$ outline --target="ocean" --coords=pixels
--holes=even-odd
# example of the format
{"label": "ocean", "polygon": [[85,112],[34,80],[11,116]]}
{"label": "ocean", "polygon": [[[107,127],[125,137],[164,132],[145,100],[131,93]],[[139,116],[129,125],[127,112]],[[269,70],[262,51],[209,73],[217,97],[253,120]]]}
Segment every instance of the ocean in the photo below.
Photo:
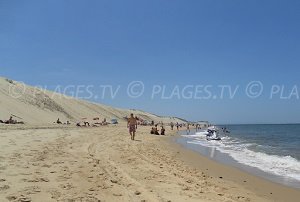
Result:
{"label": "ocean", "polygon": [[190,132],[192,133],[180,132],[181,136],[177,140],[177,142],[206,156],[222,163],[225,161],[230,164],[273,181],[294,187],[300,188],[300,124],[266,125],[261,124],[259,125],[220,125],[218,128],[226,127],[230,133],[220,134],[222,141],[207,141],[205,135],[197,135],[195,130]]}

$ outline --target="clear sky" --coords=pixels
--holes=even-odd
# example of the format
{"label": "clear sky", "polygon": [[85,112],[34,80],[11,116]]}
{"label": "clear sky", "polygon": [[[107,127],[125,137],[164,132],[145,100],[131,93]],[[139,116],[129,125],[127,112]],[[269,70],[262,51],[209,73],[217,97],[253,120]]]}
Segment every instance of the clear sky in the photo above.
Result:
{"label": "clear sky", "polygon": [[[300,67],[300,0],[188,0],[133,0],[106,1],[96,0],[83,1],[73,0],[28,0],[24,1],[0,0],[0,75],[32,85],[40,85],[56,91],[58,85],[94,85],[92,92],[97,95],[88,100],[123,108],[131,108],[140,109],[162,115],[178,116],[192,120],[207,120],[217,123],[300,123],[300,100],[297,95],[300,91],[299,71]],[[193,85],[187,89],[194,92],[197,85],[209,86],[210,96],[202,96],[190,99],[183,98],[187,91],[180,92],[180,97],[171,93],[177,84],[181,91],[186,85]],[[143,81],[145,92],[138,98],[128,97],[126,89],[131,81]],[[253,99],[248,96],[245,90],[251,81],[259,81],[264,86],[261,95]],[[114,99],[108,96],[101,97],[102,91],[99,85],[112,85],[113,89],[122,86]],[[240,86],[232,100],[229,95],[220,97],[220,85],[231,85],[233,89]],[[166,85],[165,95],[158,93],[153,97],[153,85]],[[270,98],[272,85],[280,85],[280,92]],[[260,91],[254,86],[251,92]]]}

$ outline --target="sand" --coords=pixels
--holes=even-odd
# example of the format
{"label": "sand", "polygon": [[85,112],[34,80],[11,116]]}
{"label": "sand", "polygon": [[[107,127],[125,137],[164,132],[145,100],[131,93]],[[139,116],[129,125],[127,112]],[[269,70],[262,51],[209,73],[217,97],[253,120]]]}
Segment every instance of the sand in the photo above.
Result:
{"label": "sand", "polygon": [[130,140],[125,123],[117,126],[105,126],[97,128],[51,127],[23,127],[4,129],[0,126],[0,201],[108,201],[253,201],[297,201],[300,195],[300,191],[271,183],[226,166],[211,161],[172,143],[171,139],[175,134],[167,129],[167,136],[156,136],[148,134],[150,127],[140,127],[135,141]]}
{"label": "sand", "polygon": [[68,120],[73,124],[84,121],[92,123],[98,121],[93,121],[94,118],[99,118],[101,122],[106,118],[107,122],[114,118],[115,118],[122,122],[127,115],[127,117],[132,113],[144,120],[159,122],[161,121],[167,123],[174,122],[174,123],[178,122],[182,123],[183,121],[175,117],[160,116],[139,110],[133,109],[130,110],[117,108],[74,98],[54,92],[26,85],[24,83],[15,81],[0,77],[0,120],[8,120],[11,114],[16,115],[13,118],[31,125],[51,124],[59,118],[65,124]]}
{"label": "sand", "polygon": [[[150,127],[140,127],[136,141],[131,141],[126,128],[124,117],[132,113],[145,120],[165,123],[176,122],[184,122],[184,120],[173,117],[159,116],[138,110],[132,110],[120,109],[63,96],[49,91],[39,90],[33,87],[18,82],[0,78],[0,120],[7,120],[13,113],[15,119],[26,123],[22,125],[10,125],[0,124],[0,201],[36,202],[59,201],[164,201],[260,201],[298,201],[300,194],[299,190],[278,185],[248,174],[234,168],[219,164],[191,151],[187,150],[176,144],[171,140],[177,134],[167,129],[167,136],[155,136],[149,134]],[[116,126],[103,126],[96,128],[76,128],[74,123],[85,120],[93,123],[94,117],[99,117],[101,122],[105,117],[108,121],[112,118],[117,118],[121,123]],[[62,122],[71,121],[71,126],[52,124],[58,117]]]}

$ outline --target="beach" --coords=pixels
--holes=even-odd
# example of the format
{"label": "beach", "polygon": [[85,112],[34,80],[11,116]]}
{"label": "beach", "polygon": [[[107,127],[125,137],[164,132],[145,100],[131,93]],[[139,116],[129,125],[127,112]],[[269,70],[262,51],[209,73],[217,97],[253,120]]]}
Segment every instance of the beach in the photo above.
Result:
{"label": "beach", "polygon": [[0,157],[1,161],[0,168],[0,201],[132,201],[297,201],[300,196],[299,189],[290,188],[264,180],[228,166],[223,165],[208,159],[175,143],[173,139],[177,132],[171,132],[168,127],[166,136],[149,135],[150,127],[142,126],[138,128],[136,141],[131,141],[125,123],[94,128],[77,128],[70,126],[19,126],[0,129]]}
{"label": "beach", "polygon": [[300,202],[300,84],[299,80],[300,64],[300,17],[299,13],[300,1],[95,1],[66,1],[1,1],[0,68],[0,202]]}

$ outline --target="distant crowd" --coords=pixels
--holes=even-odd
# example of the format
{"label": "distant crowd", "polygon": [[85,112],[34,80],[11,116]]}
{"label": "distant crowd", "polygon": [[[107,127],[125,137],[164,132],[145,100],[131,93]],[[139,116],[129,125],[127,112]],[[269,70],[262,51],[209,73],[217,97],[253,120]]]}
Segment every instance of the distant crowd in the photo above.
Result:
{"label": "distant crowd", "polygon": [[[135,140],[135,136],[138,125],[147,126],[152,126],[150,132],[150,134],[157,135],[166,135],[166,131],[165,126],[163,122],[160,122],[155,124],[154,121],[149,122],[147,121],[142,120],[136,116],[135,116],[132,114],[131,113],[130,118],[127,118],[127,126],[129,130],[129,134],[131,135],[131,140]],[[196,128],[196,131],[201,130],[201,126],[200,124],[188,123],[178,123],[178,122],[175,124],[172,122],[168,124],[173,131],[175,126],[177,130],[178,131],[183,129],[183,127],[187,127],[186,128],[187,133],[190,133],[190,127]]]}
{"label": "distant crowd", "polygon": [[[150,134],[155,135],[166,135],[166,131],[164,123],[160,121],[160,122],[156,123],[152,120],[153,121],[144,120],[136,116],[133,115],[135,114],[130,114],[130,117],[124,117],[124,120],[127,121],[127,128],[129,129],[129,133],[131,137],[131,140],[135,140],[136,133],[138,126],[152,126],[150,132]],[[87,122],[87,118],[83,118],[82,120],[77,122],[75,126],[82,127],[94,127],[105,126],[111,124],[118,124],[118,122],[116,119],[112,119],[112,120],[109,124],[105,117],[102,122],[98,121],[101,119],[97,118],[93,118],[93,122],[92,123],[88,121]],[[198,124],[184,123],[178,123],[180,122],[175,123],[172,122],[166,125],[169,126],[171,130],[177,129],[177,131],[186,129],[187,133],[190,133],[190,127],[196,128],[196,131],[201,129],[200,125]],[[64,123],[58,118],[56,122],[56,124],[62,124],[69,125],[72,124],[68,121]]]}
{"label": "distant crowd", "polygon": [[[93,118],[93,122],[88,121],[87,118],[82,118],[82,120],[77,122],[76,125],[78,127],[94,127],[105,126],[111,124],[118,124],[118,123],[116,119],[112,119],[111,123],[107,122],[106,118],[104,118],[102,122],[98,121],[101,119],[99,118]],[[58,118],[56,122],[53,123],[67,125],[71,125],[70,121],[68,121],[64,123]]]}
{"label": "distant crowd", "polygon": [[[143,126],[152,126],[150,132],[150,134],[155,135],[166,135],[166,131],[164,123],[162,122],[155,123],[152,119],[152,121],[144,120],[135,116],[132,114],[130,114],[130,117],[124,117],[124,120],[128,121],[127,122],[127,127],[128,127],[131,138],[133,140],[135,139],[136,131],[138,127],[138,125]],[[87,118],[82,118],[82,120],[77,122],[76,125],[78,127],[93,127],[106,126],[110,124],[118,124],[118,120],[116,119],[112,119],[110,123],[104,117],[103,121],[100,121],[100,118],[93,118],[93,121],[89,122]],[[173,131],[176,126],[177,131],[186,129],[187,133],[190,133],[190,126],[196,128],[196,131],[201,130],[201,126],[199,124],[183,123],[176,123],[170,122],[172,123],[166,124],[171,127],[169,128]],[[21,119],[21,118],[14,115],[12,115],[9,119],[4,121],[0,120],[0,123],[7,124],[24,124],[24,122],[13,119],[13,116]],[[54,123],[57,124],[67,125],[71,125],[71,121],[62,122],[59,117]]]}
{"label": "distant crowd", "polygon": [[7,124],[24,124],[24,122],[22,121],[18,121],[14,119],[13,120],[13,116],[9,116],[11,117],[7,120],[2,121],[4,120],[0,120],[0,123]]}

